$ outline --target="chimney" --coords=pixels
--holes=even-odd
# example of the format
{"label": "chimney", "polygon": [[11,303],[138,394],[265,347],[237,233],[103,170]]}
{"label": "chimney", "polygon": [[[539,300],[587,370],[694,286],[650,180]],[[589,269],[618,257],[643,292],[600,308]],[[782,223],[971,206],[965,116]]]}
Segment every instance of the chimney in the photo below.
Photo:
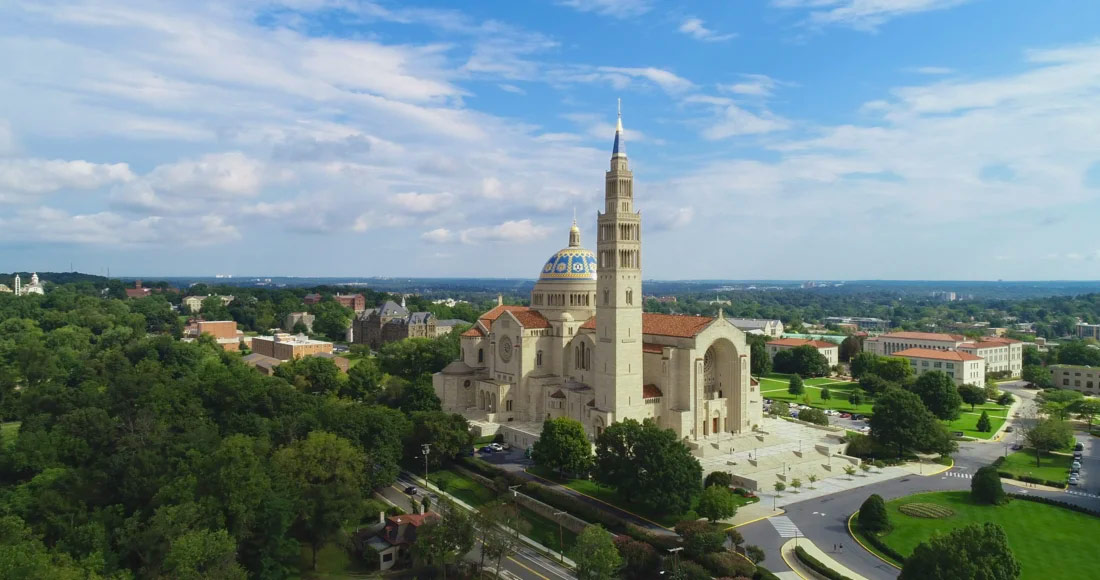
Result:
{"label": "chimney", "polygon": [[386,518],[386,516],[385,511],[380,511],[379,514],[379,523],[381,524],[385,524]]}
{"label": "chimney", "polygon": [[135,281],[135,288],[137,289],[141,289],[142,287],[142,282],[140,279]]}
{"label": "chimney", "polygon": [[501,306],[503,305],[503,301],[502,294],[498,294],[497,301],[497,306]]}

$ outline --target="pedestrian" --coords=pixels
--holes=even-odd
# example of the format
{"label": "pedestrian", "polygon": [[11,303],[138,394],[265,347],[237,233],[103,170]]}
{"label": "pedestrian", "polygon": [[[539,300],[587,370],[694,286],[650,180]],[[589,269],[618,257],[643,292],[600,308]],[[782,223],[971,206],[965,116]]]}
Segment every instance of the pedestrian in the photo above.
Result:
{"label": "pedestrian", "polygon": [[837,545],[838,544],[834,543],[833,548],[833,549],[834,554],[837,550]]}
{"label": "pedestrian", "polygon": [[843,544],[840,544],[839,547],[840,552],[843,553]]}

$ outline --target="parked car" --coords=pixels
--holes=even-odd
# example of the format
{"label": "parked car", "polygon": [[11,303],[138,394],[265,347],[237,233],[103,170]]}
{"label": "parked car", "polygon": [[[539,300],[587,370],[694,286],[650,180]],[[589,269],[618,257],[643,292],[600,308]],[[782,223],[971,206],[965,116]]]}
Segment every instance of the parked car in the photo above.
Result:
{"label": "parked car", "polygon": [[1074,449],[1077,451],[1083,451],[1084,445],[1083,447],[1083,443],[1079,442],[1077,442]]}
{"label": "parked car", "polygon": [[404,491],[406,494],[411,496],[413,495],[417,495],[418,491],[418,489],[414,486],[408,486]]}
{"label": "parked car", "polygon": [[488,447],[491,447],[495,452],[499,452],[504,450],[504,448],[502,444],[494,442],[489,444]]}
{"label": "parked car", "polygon": [[1011,449],[1015,451],[1024,449],[1023,448],[1023,445],[1016,443],[1018,444],[1013,444],[1011,447]]}
{"label": "parked car", "polygon": [[849,419],[851,418],[851,414],[847,413],[841,413],[840,417],[845,419]]}
{"label": "parked car", "polygon": [[511,444],[507,443],[503,443],[503,450],[511,450],[512,448]]}
{"label": "parked car", "polygon": [[1068,481],[1069,485],[1075,486],[1079,484],[1079,478],[1075,475],[1077,474],[1073,474],[1069,477]]}
{"label": "parked car", "polygon": [[1010,433],[1014,431],[1014,427],[1010,425],[1005,428],[1005,432],[1008,433]]}
{"label": "parked car", "polygon": [[851,416],[853,420],[861,420],[865,417],[863,415],[859,414],[855,414]]}
{"label": "parked car", "polygon": [[489,445],[487,445],[478,450],[481,452],[490,454],[495,452],[495,449]]}
{"label": "parked car", "polygon": [[1081,451],[1075,451],[1073,455],[1074,459],[1079,461],[1080,460],[1081,460],[1083,456],[1083,452]]}
{"label": "parked car", "polygon": [[869,426],[864,426],[859,428],[859,432],[864,433],[870,433],[871,429]]}
{"label": "parked car", "polygon": [[1076,469],[1080,469],[1081,465],[1081,463],[1080,462],[1075,460],[1072,464],[1072,467]]}

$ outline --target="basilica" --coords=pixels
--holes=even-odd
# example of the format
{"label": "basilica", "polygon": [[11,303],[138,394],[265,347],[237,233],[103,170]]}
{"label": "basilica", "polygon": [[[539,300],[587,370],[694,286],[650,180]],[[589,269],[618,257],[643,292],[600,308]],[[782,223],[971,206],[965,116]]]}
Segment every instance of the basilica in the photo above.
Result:
{"label": "basilica", "polygon": [[575,221],[569,232],[568,246],[553,254],[541,269],[528,306],[496,305],[461,336],[461,357],[433,376],[433,386],[446,411],[460,413],[479,425],[494,425],[493,431],[563,416],[581,421],[590,436],[597,436],[608,424],[627,419],[652,419],[662,427],[672,429],[694,449],[753,429],[762,419],[762,398],[757,384],[750,377],[749,351],[744,333],[720,314],[715,318],[644,313],[642,287],[642,218],[634,206],[633,177],[628,163],[620,114],[605,184],[604,208],[597,215],[596,253],[584,248]]}

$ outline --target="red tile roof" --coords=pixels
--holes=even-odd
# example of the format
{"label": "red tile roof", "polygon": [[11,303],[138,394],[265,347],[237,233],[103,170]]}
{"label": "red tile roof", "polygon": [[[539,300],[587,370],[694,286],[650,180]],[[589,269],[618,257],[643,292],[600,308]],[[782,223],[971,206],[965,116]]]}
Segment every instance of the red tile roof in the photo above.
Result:
{"label": "red tile roof", "polygon": [[755,378],[751,378],[750,376],[750,385],[754,386],[758,386],[759,385],[759,381]]}
{"label": "red tile roof", "polygon": [[526,310],[524,311],[513,311],[512,315],[527,329],[550,328],[551,326],[548,320],[540,313],[534,310]]}
{"label": "red tile roof", "polygon": [[893,353],[891,356],[954,361],[961,361],[984,360],[976,355],[964,352],[956,351],[944,351],[931,349],[911,348]]}
{"label": "red tile roof", "polygon": [[960,344],[958,348],[976,349],[999,348],[1006,347],[1013,343],[1019,341],[1013,341],[1010,339],[999,340],[1001,339],[991,339],[977,342],[968,342]]}
{"label": "red tile roof", "polygon": [[[659,314],[655,313],[642,313],[643,334],[688,338],[694,337],[715,319],[711,317]],[[592,317],[581,326],[582,329],[596,329],[595,317]]]}
{"label": "red tile roof", "polygon": [[809,345],[819,349],[822,348],[838,348],[837,344],[825,341],[796,338],[780,338],[767,343],[768,345],[796,347],[805,345]]}
{"label": "red tile roof", "polygon": [[966,336],[955,334],[920,332],[903,331],[882,334],[877,338],[909,339],[920,340],[943,341],[948,341],[957,342],[966,340]]}
{"label": "red tile roof", "polygon": [[660,397],[663,396],[663,392],[661,390],[657,385],[653,384],[644,384],[643,387],[643,397],[644,399]]}
{"label": "red tile roof", "polygon": [[126,288],[125,292],[128,298],[138,298],[148,296],[152,293],[150,288]]}
{"label": "red tile roof", "polygon": [[465,337],[484,337],[485,335],[479,326],[476,325],[459,335]]}
{"label": "red tile roof", "polygon": [[557,390],[557,391],[550,395],[550,398],[561,399],[567,398],[566,397],[562,390]]}
{"label": "red tile roof", "polygon": [[651,343],[643,343],[642,348],[643,353],[663,354],[663,346],[659,344]]}

